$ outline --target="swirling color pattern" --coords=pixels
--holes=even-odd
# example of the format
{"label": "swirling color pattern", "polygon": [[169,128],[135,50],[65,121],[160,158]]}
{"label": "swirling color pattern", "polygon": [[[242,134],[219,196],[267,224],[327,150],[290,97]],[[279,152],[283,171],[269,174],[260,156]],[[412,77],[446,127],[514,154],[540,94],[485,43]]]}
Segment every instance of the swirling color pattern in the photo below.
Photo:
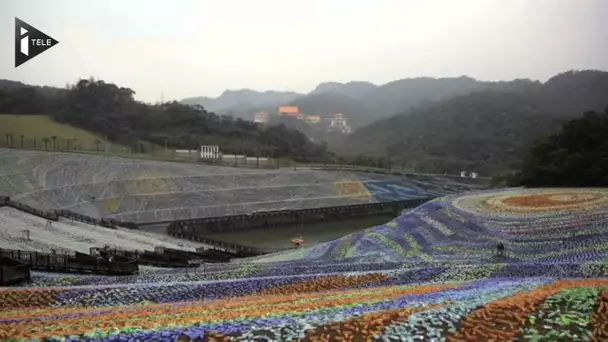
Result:
{"label": "swirling color pattern", "polygon": [[[0,289],[0,340],[102,341],[481,341],[608,341],[608,290],[607,265],[608,191],[600,189],[554,189],[532,190],[510,189],[443,197],[415,209],[384,225],[299,251],[260,257],[226,265],[207,266],[204,270],[150,270],[136,276],[120,277],[35,275],[28,287]],[[492,250],[498,241],[507,246],[506,256],[496,256]]]}

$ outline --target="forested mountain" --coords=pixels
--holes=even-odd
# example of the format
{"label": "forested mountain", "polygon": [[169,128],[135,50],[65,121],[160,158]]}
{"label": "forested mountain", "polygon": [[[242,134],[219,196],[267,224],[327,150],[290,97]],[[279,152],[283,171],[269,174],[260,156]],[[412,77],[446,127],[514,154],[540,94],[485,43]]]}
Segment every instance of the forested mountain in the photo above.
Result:
{"label": "forested mountain", "polygon": [[575,113],[581,113],[588,110],[596,110],[601,112],[608,103],[606,99],[608,96],[608,72],[594,71],[585,71],[581,72],[569,71],[557,75],[548,80],[543,86],[541,97],[544,106],[548,112],[566,116],[571,118]]}
{"label": "forested mountain", "polygon": [[597,113],[593,111],[585,113],[583,117],[572,120],[564,124],[558,133],[538,139],[534,144],[525,160],[522,172],[519,177],[523,185],[530,186],[608,186],[608,107],[604,113]]}
{"label": "forested mountain", "polygon": [[251,120],[253,113],[259,110],[264,110],[274,113],[279,105],[294,105],[299,106],[302,113],[327,117],[336,113],[343,113],[348,117],[351,124],[355,127],[361,127],[375,121],[413,108],[477,91],[486,90],[502,90],[532,88],[540,86],[540,82],[528,80],[517,80],[509,82],[482,82],[469,77],[462,76],[455,78],[431,78],[427,77],[402,79],[378,86],[368,82],[349,82],[345,83],[331,82],[321,83],[307,95],[292,93],[271,92],[261,93],[249,90],[233,91],[227,91],[219,97],[214,99],[204,97],[184,99],[181,103],[192,104],[199,104],[210,110],[233,114],[234,116]]}
{"label": "forested mountain", "polygon": [[21,85],[7,81],[0,82],[0,114],[47,114],[59,122],[73,125],[106,137],[111,141],[127,146],[139,147],[139,141],[146,141],[175,148],[196,148],[202,144],[219,144],[224,152],[234,152],[265,156],[286,157],[299,159],[312,157],[324,159],[328,156],[325,145],[313,144],[304,134],[281,125],[265,128],[252,122],[214,114],[199,106],[191,106],[173,102],[155,105],[151,105],[135,101],[133,90],[99,80],[83,79],[76,84],[65,89],[57,89],[50,91],[44,88]]}
{"label": "forested mountain", "polygon": [[[553,77],[543,84],[525,79],[508,82],[479,82],[466,77],[446,79],[421,79],[403,80],[377,87],[372,84],[354,82],[346,85],[331,83],[318,87],[313,94],[292,100],[306,113],[340,112],[362,118],[371,113],[388,113],[390,107],[400,103],[402,113],[380,120],[359,129],[344,140],[332,136],[330,143],[334,151],[347,156],[343,161],[408,166],[422,172],[445,172],[474,171],[487,175],[503,171],[520,169],[526,152],[535,139],[556,132],[562,124],[589,110],[603,111],[608,105],[608,73],[600,71],[570,71]],[[178,148],[185,148],[205,144],[219,144],[226,151],[320,160],[335,158],[326,151],[326,145],[312,143],[300,130],[309,134],[310,127],[296,120],[285,122],[277,121],[265,126],[226,116],[218,116],[199,106],[189,106],[175,102],[158,105],[146,104],[133,100],[133,90],[94,80],[82,80],[67,89],[23,86],[16,82],[0,81],[0,113],[35,114],[48,114],[57,120],[106,136],[113,141],[131,146],[142,140]],[[238,94],[227,93],[226,98],[239,98]]]}
{"label": "forested mountain", "polygon": [[0,79],[0,90],[6,91],[15,90],[27,87],[38,90],[40,92],[45,95],[50,96],[54,95],[63,90],[62,88],[53,87],[49,86],[42,86],[28,85],[18,81],[8,80],[4,79]]}
{"label": "forested mountain", "polygon": [[519,169],[527,148],[536,138],[556,131],[562,123],[588,110],[603,110],[608,104],[608,73],[599,71],[565,72],[552,78],[543,85],[527,81],[493,84],[490,90],[479,91],[415,109],[374,123],[359,129],[335,149],[340,152],[355,155],[361,153],[391,160],[395,163],[414,166],[421,172],[457,172],[463,170],[475,171],[487,174],[503,170]]}
{"label": "forested mountain", "polygon": [[234,91],[230,90],[224,91],[218,98],[200,97],[195,97],[183,99],[180,103],[191,105],[201,105],[207,110],[219,113],[231,113],[238,117],[245,118],[251,120],[251,114],[258,110],[265,109],[275,109],[280,105],[284,105],[304,95],[293,92],[284,92],[272,91],[260,92],[246,89]]}
{"label": "forested mountain", "polygon": [[356,98],[366,96],[377,89],[379,87],[369,82],[362,82],[352,81],[344,84],[337,82],[327,82],[319,84],[314,90],[309,93],[309,95],[327,93],[331,93],[344,95]]}
{"label": "forested mountain", "polygon": [[65,89],[45,86],[32,86],[16,81],[0,79],[0,114],[5,114],[9,113],[16,114],[31,114],[42,113],[57,109],[57,103],[56,99],[61,96]]}
{"label": "forested mountain", "polygon": [[303,112],[308,113],[308,110],[326,117],[333,113],[342,113],[346,115],[355,127],[360,127],[371,123],[376,120],[388,117],[396,113],[412,110],[417,107],[430,105],[437,102],[478,91],[491,90],[513,92],[532,91],[540,87],[541,82],[524,79],[507,82],[483,82],[466,76],[455,78],[430,78],[426,77],[397,80],[380,86],[375,86],[370,83],[360,82],[350,82],[345,84],[333,83],[323,84],[317,87],[311,94],[297,99],[291,103],[300,106]]}
{"label": "forested mountain", "polygon": [[350,123],[356,124],[366,121],[365,117],[368,117],[373,110],[366,102],[357,98],[338,93],[317,93],[298,98],[289,104],[297,106],[302,113],[314,113],[323,117],[328,117],[333,113],[344,113],[348,118]]}

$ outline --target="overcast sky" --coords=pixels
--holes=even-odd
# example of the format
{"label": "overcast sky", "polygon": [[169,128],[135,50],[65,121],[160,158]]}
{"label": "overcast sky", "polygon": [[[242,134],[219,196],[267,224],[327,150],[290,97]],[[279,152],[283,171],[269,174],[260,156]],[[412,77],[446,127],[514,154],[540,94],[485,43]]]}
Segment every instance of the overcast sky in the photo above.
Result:
{"label": "overcast sky", "polygon": [[[218,96],[225,89],[285,90],[308,92],[320,82],[362,80],[380,84],[402,78],[426,76],[439,77],[468,75],[481,80],[507,80],[527,77],[544,81],[554,74],[571,69],[608,69],[608,0],[369,0],[165,0],[52,0],[0,0],[0,77],[32,84],[62,86],[90,76],[132,88],[141,101],[156,102],[164,92],[165,101],[192,96]],[[19,18],[59,41],[58,45],[17,68],[14,67],[14,16]]]}

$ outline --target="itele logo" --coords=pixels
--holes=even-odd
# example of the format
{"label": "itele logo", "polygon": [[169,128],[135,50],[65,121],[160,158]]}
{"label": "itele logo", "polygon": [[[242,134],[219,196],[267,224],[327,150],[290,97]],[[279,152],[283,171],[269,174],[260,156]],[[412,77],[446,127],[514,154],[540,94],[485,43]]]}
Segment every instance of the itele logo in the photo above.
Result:
{"label": "itele logo", "polygon": [[38,30],[32,26],[17,18],[15,18],[15,68],[26,62],[59,43],[58,41]]}

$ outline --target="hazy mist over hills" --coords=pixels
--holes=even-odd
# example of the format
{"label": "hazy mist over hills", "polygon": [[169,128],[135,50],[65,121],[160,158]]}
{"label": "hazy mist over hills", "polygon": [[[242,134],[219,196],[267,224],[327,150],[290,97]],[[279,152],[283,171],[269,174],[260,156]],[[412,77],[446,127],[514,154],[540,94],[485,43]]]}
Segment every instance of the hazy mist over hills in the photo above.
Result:
{"label": "hazy mist over hills", "polygon": [[329,93],[333,93],[356,97],[361,96],[367,95],[378,88],[378,86],[369,82],[362,82],[352,81],[347,83],[331,82],[327,82],[319,84],[314,90],[308,94]]}
{"label": "hazy mist over hills", "polygon": [[240,90],[226,90],[218,98],[211,98],[202,96],[183,99],[181,102],[185,104],[196,105],[202,105],[206,109],[211,111],[226,112],[234,111],[235,112],[248,112],[257,108],[274,107],[281,104],[290,102],[303,95],[293,92],[288,92],[270,91],[262,92],[246,89]]}
{"label": "hazy mist over hills", "polygon": [[346,83],[332,82],[325,82],[318,85],[314,90],[307,94],[275,91],[259,92],[251,90],[226,91],[218,98],[197,97],[184,99],[181,103],[202,105],[208,110],[216,112],[229,113],[237,117],[251,120],[254,112],[258,110],[266,110],[275,113],[277,106],[289,104],[299,106],[302,113],[313,115],[319,115],[326,117],[335,113],[344,113],[355,127],[360,127],[375,121],[417,106],[447,99],[477,91],[494,89],[499,90],[504,90],[520,88],[525,83],[530,89],[539,86],[540,82],[526,79],[507,82],[491,82],[479,81],[469,77],[464,76],[455,78],[432,78],[428,77],[403,79],[394,81],[379,86],[368,82],[355,81]]}

